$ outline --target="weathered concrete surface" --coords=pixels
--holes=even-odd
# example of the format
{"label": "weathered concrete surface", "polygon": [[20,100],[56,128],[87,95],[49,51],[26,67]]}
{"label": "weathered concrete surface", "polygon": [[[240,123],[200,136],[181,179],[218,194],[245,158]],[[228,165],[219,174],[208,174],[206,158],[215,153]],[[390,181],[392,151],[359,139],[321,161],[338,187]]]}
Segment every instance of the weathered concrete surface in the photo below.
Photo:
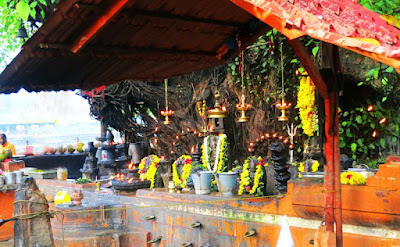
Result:
{"label": "weathered concrete surface", "polygon": [[[48,214],[49,206],[45,197],[39,190],[33,178],[30,177],[24,178],[19,188],[15,194],[14,214],[16,218],[14,225],[14,247],[50,247],[54,246],[54,241],[50,223],[50,219]],[[29,215],[22,218],[17,217],[21,215]]]}
{"label": "weathered concrete surface", "polygon": [[[296,246],[311,246],[310,241],[314,240],[315,232],[321,224],[324,200],[323,179],[298,179],[289,184],[287,196],[280,198],[254,198],[243,200],[249,196],[221,197],[217,192],[210,195],[196,195],[192,193],[168,193],[165,189],[145,190],[140,190],[135,193],[113,193],[109,190],[104,190],[100,192],[84,191],[85,200],[98,203],[111,202],[119,209],[108,212],[85,213],[66,216],[63,242],[62,237],[61,224],[52,219],[57,244],[66,243],[71,246],[179,246],[184,243],[190,243],[194,246],[203,246],[209,244],[213,246],[250,246],[275,246],[278,238],[283,215],[287,215]],[[400,214],[400,190],[395,187],[390,188],[385,185],[377,186],[370,186],[343,186],[342,191],[343,202],[344,238],[344,246],[399,246],[400,240],[399,220]],[[48,197],[54,196],[62,187],[41,185]],[[245,237],[245,233],[253,229],[257,232],[252,237]],[[159,240],[152,245],[147,244],[147,240]],[[193,224],[201,222],[201,228],[193,227]]]}

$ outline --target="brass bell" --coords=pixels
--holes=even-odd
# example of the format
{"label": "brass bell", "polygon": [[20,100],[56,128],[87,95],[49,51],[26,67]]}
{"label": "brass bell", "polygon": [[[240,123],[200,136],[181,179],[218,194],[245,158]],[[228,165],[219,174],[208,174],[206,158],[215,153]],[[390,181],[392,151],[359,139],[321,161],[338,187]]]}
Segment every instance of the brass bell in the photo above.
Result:
{"label": "brass bell", "polygon": [[18,30],[17,38],[21,38],[24,39],[28,38],[27,32],[22,22],[21,23],[20,28]]}

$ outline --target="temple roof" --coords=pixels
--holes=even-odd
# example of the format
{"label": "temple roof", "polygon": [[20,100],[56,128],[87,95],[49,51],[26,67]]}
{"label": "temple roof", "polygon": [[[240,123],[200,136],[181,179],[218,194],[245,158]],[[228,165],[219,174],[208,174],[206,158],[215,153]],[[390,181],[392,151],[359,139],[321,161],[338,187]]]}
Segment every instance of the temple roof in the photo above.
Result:
{"label": "temple roof", "polygon": [[254,42],[258,36],[264,33],[271,27],[275,28],[290,39],[295,39],[305,35],[346,48],[400,69],[400,30],[388,24],[380,15],[366,9],[356,2],[335,0],[231,0],[204,0],[200,1],[182,0],[80,0],[63,0],[56,8],[53,14],[23,46],[21,51],[0,76],[0,93],[16,92],[21,88],[31,91],[76,89],[74,88],[88,89],[128,79],[155,81],[225,63],[231,57],[237,53],[236,38],[239,33],[245,45]]}

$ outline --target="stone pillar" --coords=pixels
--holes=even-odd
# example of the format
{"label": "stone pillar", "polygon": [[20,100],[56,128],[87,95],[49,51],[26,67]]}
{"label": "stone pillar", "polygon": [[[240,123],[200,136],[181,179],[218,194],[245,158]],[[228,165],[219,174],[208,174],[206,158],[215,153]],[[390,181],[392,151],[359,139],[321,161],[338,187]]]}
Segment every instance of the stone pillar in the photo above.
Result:
{"label": "stone pillar", "polygon": [[[55,246],[51,228],[50,219],[48,212],[49,208],[48,202],[45,197],[38,188],[34,179],[30,177],[23,179],[20,188],[15,192],[14,213],[16,219],[14,223],[14,247],[50,247]],[[25,216],[17,217],[20,215],[27,215]]]}

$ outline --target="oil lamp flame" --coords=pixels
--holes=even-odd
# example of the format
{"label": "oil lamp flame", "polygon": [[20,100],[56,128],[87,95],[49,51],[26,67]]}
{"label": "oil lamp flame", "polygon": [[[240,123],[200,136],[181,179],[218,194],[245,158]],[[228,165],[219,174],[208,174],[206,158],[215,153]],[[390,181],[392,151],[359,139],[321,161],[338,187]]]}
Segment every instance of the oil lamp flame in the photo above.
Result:
{"label": "oil lamp flame", "polygon": [[122,174],[118,173],[120,174],[116,174],[115,178],[117,179],[115,180],[120,180],[120,181],[124,180],[125,177],[124,174]]}
{"label": "oil lamp flame", "polygon": [[161,160],[164,161],[165,160],[165,156],[161,156]]}
{"label": "oil lamp flame", "polygon": [[382,118],[379,122],[381,124],[382,124],[387,122],[387,118],[386,117]]}
{"label": "oil lamp flame", "polygon": [[288,118],[286,114],[286,110],[291,107],[291,103],[287,103],[282,96],[282,100],[281,102],[276,104],[276,107],[281,110],[281,116],[278,117],[278,120],[281,121],[288,121]]}
{"label": "oil lamp flame", "polygon": [[127,183],[132,183],[134,181],[134,177],[130,178],[128,181],[127,179]]}
{"label": "oil lamp flame", "polygon": [[191,149],[191,153],[194,153],[195,151],[195,146],[192,146]]}
{"label": "oil lamp flame", "polygon": [[372,134],[372,137],[375,137],[373,138],[377,137],[377,131],[375,129]]}
{"label": "oil lamp flame", "polygon": [[169,107],[167,106],[165,111],[163,110],[161,111],[161,115],[165,117],[165,121],[163,123],[166,125],[171,124],[171,120],[170,122],[169,117],[172,117],[170,116],[174,115],[175,112],[172,110],[167,108]]}
{"label": "oil lamp flame", "polygon": [[369,105],[371,106],[368,106],[367,111],[369,112],[374,110],[374,106],[373,105]]}

